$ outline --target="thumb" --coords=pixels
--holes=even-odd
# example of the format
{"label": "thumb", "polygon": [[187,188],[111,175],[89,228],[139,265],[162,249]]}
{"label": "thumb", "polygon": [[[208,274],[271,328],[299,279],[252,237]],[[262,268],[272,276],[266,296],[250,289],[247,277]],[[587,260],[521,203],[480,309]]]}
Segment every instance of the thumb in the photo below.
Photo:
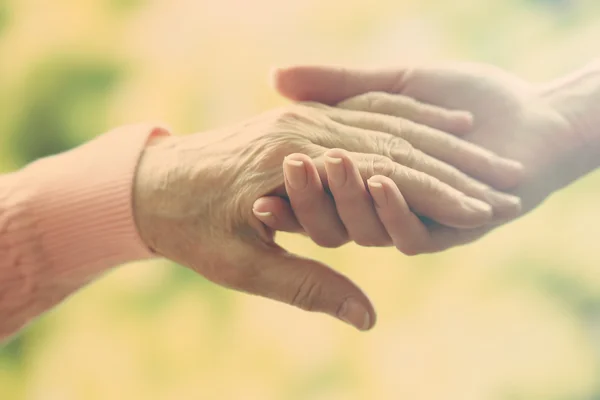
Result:
{"label": "thumb", "polygon": [[234,270],[238,271],[236,281],[226,283],[234,289],[280,301],[309,311],[326,313],[351,325],[360,330],[368,330],[374,327],[376,316],[373,306],[365,294],[352,282],[348,278],[319,262],[294,255],[275,245],[261,246],[254,246],[244,242],[240,251],[230,252],[236,254],[231,266]]}
{"label": "thumb", "polygon": [[400,93],[408,70],[407,68],[398,68],[386,70],[364,70],[327,66],[291,66],[293,67],[277,68],[272,71],[271,76],[272,86],[283,96],[294,101],[313,101],[333,105],[348,98],[368,92],[379,91],[391,93]]}

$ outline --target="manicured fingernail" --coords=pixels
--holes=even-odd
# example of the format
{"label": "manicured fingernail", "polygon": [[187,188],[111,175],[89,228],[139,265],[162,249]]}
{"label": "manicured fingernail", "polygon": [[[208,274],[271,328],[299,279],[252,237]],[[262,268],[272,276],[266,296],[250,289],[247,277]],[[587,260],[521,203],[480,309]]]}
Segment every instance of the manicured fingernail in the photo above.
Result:
{"label": "manicured fingernail", "polygon": [[253,213],[259,218],[269,218],[273,216],[272,212],[261,212],[254,209],[253,208]]}
{"label": "manicured fingernail", "polygon": [[293,160],[286,157],[284,161],[284,166],[287,180],[291,187],[296,190],[301,190],[305,188],[308,183],[306,170],[304,162],[297,160]]}
{"label": "manicured fingernail", "polygon": [[387,205],[387,196],[385,190],[380,182],[376,182],[369,180],[366,182],[368,183],[369,191],[377,207],[383,207]]}
{"label": "manicured fingernail", "polygon": [[464,197],[464,205],[469,209],[472,211],[483,213],[492,213],[492,207],[488,204],[482,201],[472,198],[468,197]]}
{"label": "manicured fingernail", "polygon": [[346,171],[345,167],[341,158],[325,156],[326,167],[330,183],[336,186],[341,186],[345,184],[347,178]]}
{"label": "manicured fingernail", "polygon": [[342,306],[338,314],[339,318],[349,324],[362,331],[367,330],[370,328],[371,319],[369,314],[365,307],[355,299],[351,298],[345,301]]}

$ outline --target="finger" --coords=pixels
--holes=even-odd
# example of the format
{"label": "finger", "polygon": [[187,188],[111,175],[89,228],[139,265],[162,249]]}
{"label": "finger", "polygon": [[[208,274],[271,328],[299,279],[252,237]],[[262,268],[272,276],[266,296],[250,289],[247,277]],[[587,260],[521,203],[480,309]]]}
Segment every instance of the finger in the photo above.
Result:
{"label": "finger", "polygon": [[[490,205],[479,200],[469,197],[438,179],[419,171],[404,166],[394,162],[388,158],[380,155],[359,153],[346,153],[357,166],[364,181],[375,175],[381,175],[389,177],[398,187],[413,211],[419,215],[428,217],[441,224],[458,228],[472,228],[484,225],[492,219],[492,209]],[[315,162],[320,173],[324,169],[323,160],[317,158]]]}
{"label": "finger", "polygon": [[272,229],[285,232],[296,233],[306,233],[298,221],[291,208],[288,201],[282,197],[276,196],[266,196],[256,200],[253,206],[253,213],[259,220]]}
{"label": "finger", "polygon": [[314,242],[323,247],[338,247],[348,242],[348,234],[344,225],[338,215],[333,199],[325,192],[318,172],[310,157],[303,154],[292,154],[285,158],[283,164],[285,185],[292,208],[299,223]]}
{"label": "finger", "polygon": [[326,313],[347,323],[361,330],[369,330],[374,326],[376,319],[374,308],[365,294],[349,279],[323,264],[316,261],[299,257],[286,252],[280,248],[265,248],[243,243],[233,250],[228,265],[230,271],[236,271],[227,276],[227,281],[222,283],[228,287],[280,301],[309,311]]}
{"label": "finger", "polygon": [[[413,70],[407,66],[390,69],[361,70],[330,66],[290,66],[292,67],[274,69],[271,74],[272,86],[283,96],[295,101],[310,101],[333,105],[352,97],[370,92],[402,93],[406,83]],[[458,135],[464,134],[472,129],[473,122],[471,117],[456,110],[441,120],[437,117],[430,118],[432,114],[424,114],[427,119],[416,121]]]}
{"label": "finger", "polygon": [[476,145],[452,136],[445,132],[398,117],[402,117],[406,97],[381,93],[371,93],[364,95],[358,96],[341,103],[339,107],[353,111],[349,112],[335,109],[328,110],[329,117],[335,121],[347,125],[365,129],[384,132],[403,138],[419,149],[435,158],[450,164],[472,176],[480,180],[500,189],[508,189],[519,183],[523,176],[523,166],[518,162],[503,158],[491,152]]}
{"label": "finger", "polygon": [[374,176],[368,180],[368,185],[369,191],[376,205],[376,210],[379,217],[386,229],[396,248],[406,255],[416,255],[432,247],[430,235],[427,228],[415,214],[410,209],[395,183],[389,178],[382,176]]}
{"label": "finger", "polygon": [[337,211],[351,239],[358,244],[364,246],[389,246],[392,242],[376,212],[370,195],[365,187],[365,183],[356,166],[343,151],[336,149],[325,152],[325,169],[327,173],[329,186],[334,198]]}
{"label": "finger", "polygon": [[470,243],[480,238],[499,224],[490,225],[473,229],[458,229],[440,225],[430,221],[427,226],[421,219],[411,212],[407,204],[399,190],[392,180],[383,176],[375,176],[368,180],[369,190],[375,202],[377,211],[380,218],[394,242],[396,248],[407,255],[439,252],[454,247]]}
{"label": "finger", "polygon": [[[428,155],[415,148],[407,141],[397,136],[370,130],[356,128],[352,126],[342,125],[335,122],[329,128],[338,134],[320,136],[314,140],[319,144],[326,147],[342,147],[349,151],[383,155],[399,164],[424,173],[436,179],[471,197],[484,201],[492,205],[495,219],[502,220],[513,218],[519,215],[521,210],[520,198],[498,192],[481,183],[455,168]],[[349,121],[358,123],[358,121]]]}
{"label": "finger", "polygon": [[400,93],[403,88],[405,77],[409,72],[409,68],[400,68],[385,70],[358,70],[339,67],[323,66],[294,66],[290,67],[274,69],[271,76],[272,84],[280,94],[294,101],[313,101],[333,105],[348,98],[371,91],[378,91],[394,93]]}
{"label": "finger", "polygon": [[464,135],[470,132],[473,128],[473,116],[469,111],[451,110],[428,104],[418,101],[410,97],[397,94],[391,94],[383,92],[369,92],[344,100],[336,106],[343,109],[371,112],[402,118],[411,122],[458,135]]}

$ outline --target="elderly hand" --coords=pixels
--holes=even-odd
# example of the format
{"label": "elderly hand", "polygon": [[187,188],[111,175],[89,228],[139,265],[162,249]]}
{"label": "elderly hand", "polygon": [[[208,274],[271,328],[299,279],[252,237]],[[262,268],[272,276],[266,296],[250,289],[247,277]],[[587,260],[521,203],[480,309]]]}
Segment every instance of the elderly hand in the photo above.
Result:
{"label": "elderly hand", "polygon": [[[286,195],[285,187],[300,191],[322,181],[340,165],[332,148],[344,148],[342,162],[352,164],[345,177],[346,184],[355,188],[356,200],[366,221],[378,223],[371,215],[374,211],[362,183],[374,174],[384,174],[396,185],[402,188],[409,205],[422,215],[449,226],[476,227],[484,225],[492,219],[495,210],[507,214],[518,214],[519,204],[514,198],[496,192],[440,160],[445,160],[476,176],[505,185],[517,182],[521,172],[520,165],[496,156],[473,145],[439,131],[393,117],[311,104],[279,109],[226,129],[182,137],[157,138],[144,152],[138,169],[134,191],[134,213],[142,239],[156,253],[187,266],[220,285],[292,304],[306,310],[325,312],[366,331],[375,323],[375,313],[367,297],[349,280],[321,263],[290,254],[273,242],[273,233],[258,220],[252,210],[252,203],[261,196]],[[464,113],[444,110],[414,102],[413,109],[432,114],[442,123],[460,130],[470,123]],[[336,216],[333,203],[319,200],[315,204],[313,218]],[[285,183],[281,167],[284,158],[291,153],[302,153],[304,158],[287,159],[288,178]],[[366,227],[379,235],[385,234],[385,228],[375,224]],[[320,240],[336,242],[346,239],[333,234]],[[332,218],[327,221],[335,227],[340,221]],[[398,132],[397,125],[407,128]]]}
{"label": "elderly hand", "polygon": [[[275,85],[282,94],[293,100],[312,101],[334,104],[342,101],[338,106],[344,109],[403,116],[407,96],[421,102],[440,107],[470,111],[475,119],[472,131],[461,135],[463,139],[523,164],[525,176],[523,181],[513,192],[523,200],[523,213],[531,210],[552,193],[598,166],[598,140],[592,141],[577,128],[580,123],[573,118],[581,98],[585,98],[586,89],[574,87],[574,93],[564,97],[560,89],[538,88],[503,71],[489,66],[469,64],[452,64],[438,66],[377,71],[364,71],[322,67],[296,67],[280,70],[275,76]],[[426,226],[412,214],[405,204],[406,192],[385,177],[373,177],[369,188],[376,203],[380,198],[383,203],[377,210],[381,221],[399,249],[408,254],[438,251],[475,240],[490,230],[493,226],[464,230],[441,226],[437,224]],[[263,213],[272,213],[271,217],[261,219],[273,229],[286,230],[298,223],[308,232],[315,229],[303,215],[305,209],[294,204],[307,197],[323,195],[316,184],[311,190],[300,195],[292,192],[290,198],[292,207],[280,200],[272,198],[259,199],[255,207]],[[346,226],[355,227],[353,220],[362,212],[356,208],[353,216],[347,215],[344,219]],[[321,233],[335,235],[334,228]],[[360,229],[353,232],[357,237],[364,234]],[[345,166],[353,168],[349,159]],[[333,193],[337,203],[343,202]]]}

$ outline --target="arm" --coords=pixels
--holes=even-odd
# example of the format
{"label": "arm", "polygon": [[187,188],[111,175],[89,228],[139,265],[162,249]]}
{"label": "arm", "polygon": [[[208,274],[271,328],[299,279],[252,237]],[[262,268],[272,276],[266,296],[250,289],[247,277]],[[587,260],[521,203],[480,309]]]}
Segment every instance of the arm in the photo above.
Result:
{"label": "arm", "polygon": [[[373,306],[363,292],[347,278],[319,262],[294,255],[273,243],[273,234],[252,213],[252,203],[261,196],[286,193],[281,166],[284,156],[294,153],[311,154],[322,161],[325,152],[334,147],[367,151],[350,155],[360,166],[348,180],[361,181],[375,169],[387,172],[393,183],[406,188],[406,197],[421,205],[426,216],[443,209],[445,219],[470,226],[481,226],[492,218],[491,207],[476,197],[485,198],[478,182],[445,166],[443,162],[422,158],[407,159],[404,151],[388,153],[386,145],[396,142],[398,149],[410,149],[409,142],[382,131],[364,129],[366,114],[305,105],[298,105],[266,113],[243,123],[212,132],[153,140],[148,137],[167,134],[162,128],[130,127],[116,130],[72,151],[39,161],[19,172],[0,178],[0,340],[14,333],[33,318],[47,310],[113,266],[151,256],[150,251],[189,267],[211,281],[226,287],[288,303],[307,310],[327,313],[362,330],[370,329],[376,323]],[[458,146],[453,148],[466,159],[493,162],[498,176],[513,177],[520,172],[512,163],[471,146]],[[453,184],[445,184],[424,172],[402,165],[403,161],[423,166],[434,175],[446,176]],[[389,125],[389,119],[373,114],[366,121],[381,127]],[[321,162],[320,167],[306,180],[326,175]],[[356,144],[368,135],[371,139],[358,148]],[[460,187],[470,189],[471,195],[461,192]],[[435,132],[429,132],[433,139],[440,136]],[[518,211],[518,203],[510,206]]]}
{"label": "arm", "polygon": [[0,177],[0,341],[10,336],[36,316],[49,309],[110,268],[126,262],[152,256],[139,238],[133,218],[131,202],[131,190],[138,158],[150,136],[167,134],[165,130],[149,126],[130,126],[115,130],[69,152],[39,160],[20,171]]}

